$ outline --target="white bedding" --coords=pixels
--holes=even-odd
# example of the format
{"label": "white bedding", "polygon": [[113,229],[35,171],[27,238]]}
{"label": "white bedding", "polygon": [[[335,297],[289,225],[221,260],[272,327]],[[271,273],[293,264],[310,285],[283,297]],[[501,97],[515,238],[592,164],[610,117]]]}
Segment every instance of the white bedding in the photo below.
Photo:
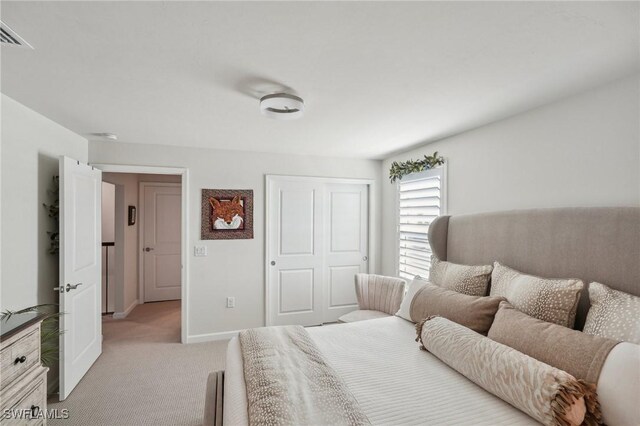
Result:
{"label": "white bedding", "polygon": [[[310,335],[329,362],[343,379],[372,423],[379,425],[464,425],[484,425],[507,424],[514,425],[537,424],[532,418],[482,389],[430,354],[420,350],[415,340],[414,324],[398,317],[388,317],[375,320],[308,328]],[[223,419],[225,426],[248,425],[246,394],[239,341],[235,338],[229,343],[225,376],[224,412]]]}

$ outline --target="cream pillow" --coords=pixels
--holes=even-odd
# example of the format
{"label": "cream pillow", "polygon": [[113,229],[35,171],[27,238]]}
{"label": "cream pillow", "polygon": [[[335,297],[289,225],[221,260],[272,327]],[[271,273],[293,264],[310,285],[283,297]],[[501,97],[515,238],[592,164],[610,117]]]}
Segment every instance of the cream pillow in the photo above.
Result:
{"label": "cream pillow", "polygon": [[416,278],[409,283],[407,291],[405,294],[398,311],[395,315],[400,317],[406,320],[411,321],[411,314],[410,312],[413,299],[420,289],[428,282],[420,278]]}
{"label": "cream pillow", "polygon": [[616,340],[640,344],[640,297],[612,289],[603,284],[594,282],[589,285],[589,295],[591,307],[588,313],[583,331],[588,334],[599,336]]}
{"label": "cream pillow", "polygon": [[577,307],[584,284],[580,279],[548,279],[524,274],[496,262],[495,261],[491,277],[492,281],[490,295],[505,297],[515,308],[528,315],[538,319],[572,328],[574,324]]}
{"label": "cream pillow", "polygon": [[486,296],[489,281],[493,267],[489,265],[473,266],[475,265],[463,265],[439,260],[436,256],[432,256],[429,277],[429,281],[438,286],[464,294],[472,296]]}

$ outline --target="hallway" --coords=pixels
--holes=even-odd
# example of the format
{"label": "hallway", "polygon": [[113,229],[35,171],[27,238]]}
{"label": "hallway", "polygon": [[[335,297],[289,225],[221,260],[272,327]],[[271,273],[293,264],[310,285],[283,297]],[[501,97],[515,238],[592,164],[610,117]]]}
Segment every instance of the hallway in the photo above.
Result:
{"label": "hallway", "polygon": [[180,301],[170,301],[144,304],[136,307],[127,318],[119,320],[108,318],[103,319],[103,353],[69,397],[63,402],[49,401],[51,409],[69,409],[69,420],[51,420],[49,424],[80,425],[200,425],[202,420],[206,380],[210,371],[224,369],[227,341],[212,342],[184,345],[180,343]]}

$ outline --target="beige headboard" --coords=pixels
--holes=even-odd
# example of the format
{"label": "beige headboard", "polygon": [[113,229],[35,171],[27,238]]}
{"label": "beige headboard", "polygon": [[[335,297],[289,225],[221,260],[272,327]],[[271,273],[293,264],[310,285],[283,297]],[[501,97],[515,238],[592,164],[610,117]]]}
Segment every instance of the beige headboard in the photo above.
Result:
{"label": "beige headboard", "polygon": [[[463,264],[490,264],[497,261],[523,272],[550,278],[580,278],[586,283],[597,281],[619,290],[640,296],[640,208],[633,207],[563,208],[510,211],[491,213],[439,217],[430,225],[429,238],[433,253],[440,259]],[[589,306],[588,293],[584,290],[578,309],[575,328],[582,329]]]}

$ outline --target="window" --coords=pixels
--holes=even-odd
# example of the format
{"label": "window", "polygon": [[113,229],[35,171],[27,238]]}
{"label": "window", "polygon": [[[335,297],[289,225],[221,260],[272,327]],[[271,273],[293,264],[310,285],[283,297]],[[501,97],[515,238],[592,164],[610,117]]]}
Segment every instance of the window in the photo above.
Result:
{"label": "window", "polygon": [[428,240],[428,231],[430,223],[438,216],[445,213],[444,167],[439,167],[430,170],[405,176],[400,182],[398,188],[398,276],[407,279],[412,279],[418,276],[427,278],[429,273],[431,252]]}

